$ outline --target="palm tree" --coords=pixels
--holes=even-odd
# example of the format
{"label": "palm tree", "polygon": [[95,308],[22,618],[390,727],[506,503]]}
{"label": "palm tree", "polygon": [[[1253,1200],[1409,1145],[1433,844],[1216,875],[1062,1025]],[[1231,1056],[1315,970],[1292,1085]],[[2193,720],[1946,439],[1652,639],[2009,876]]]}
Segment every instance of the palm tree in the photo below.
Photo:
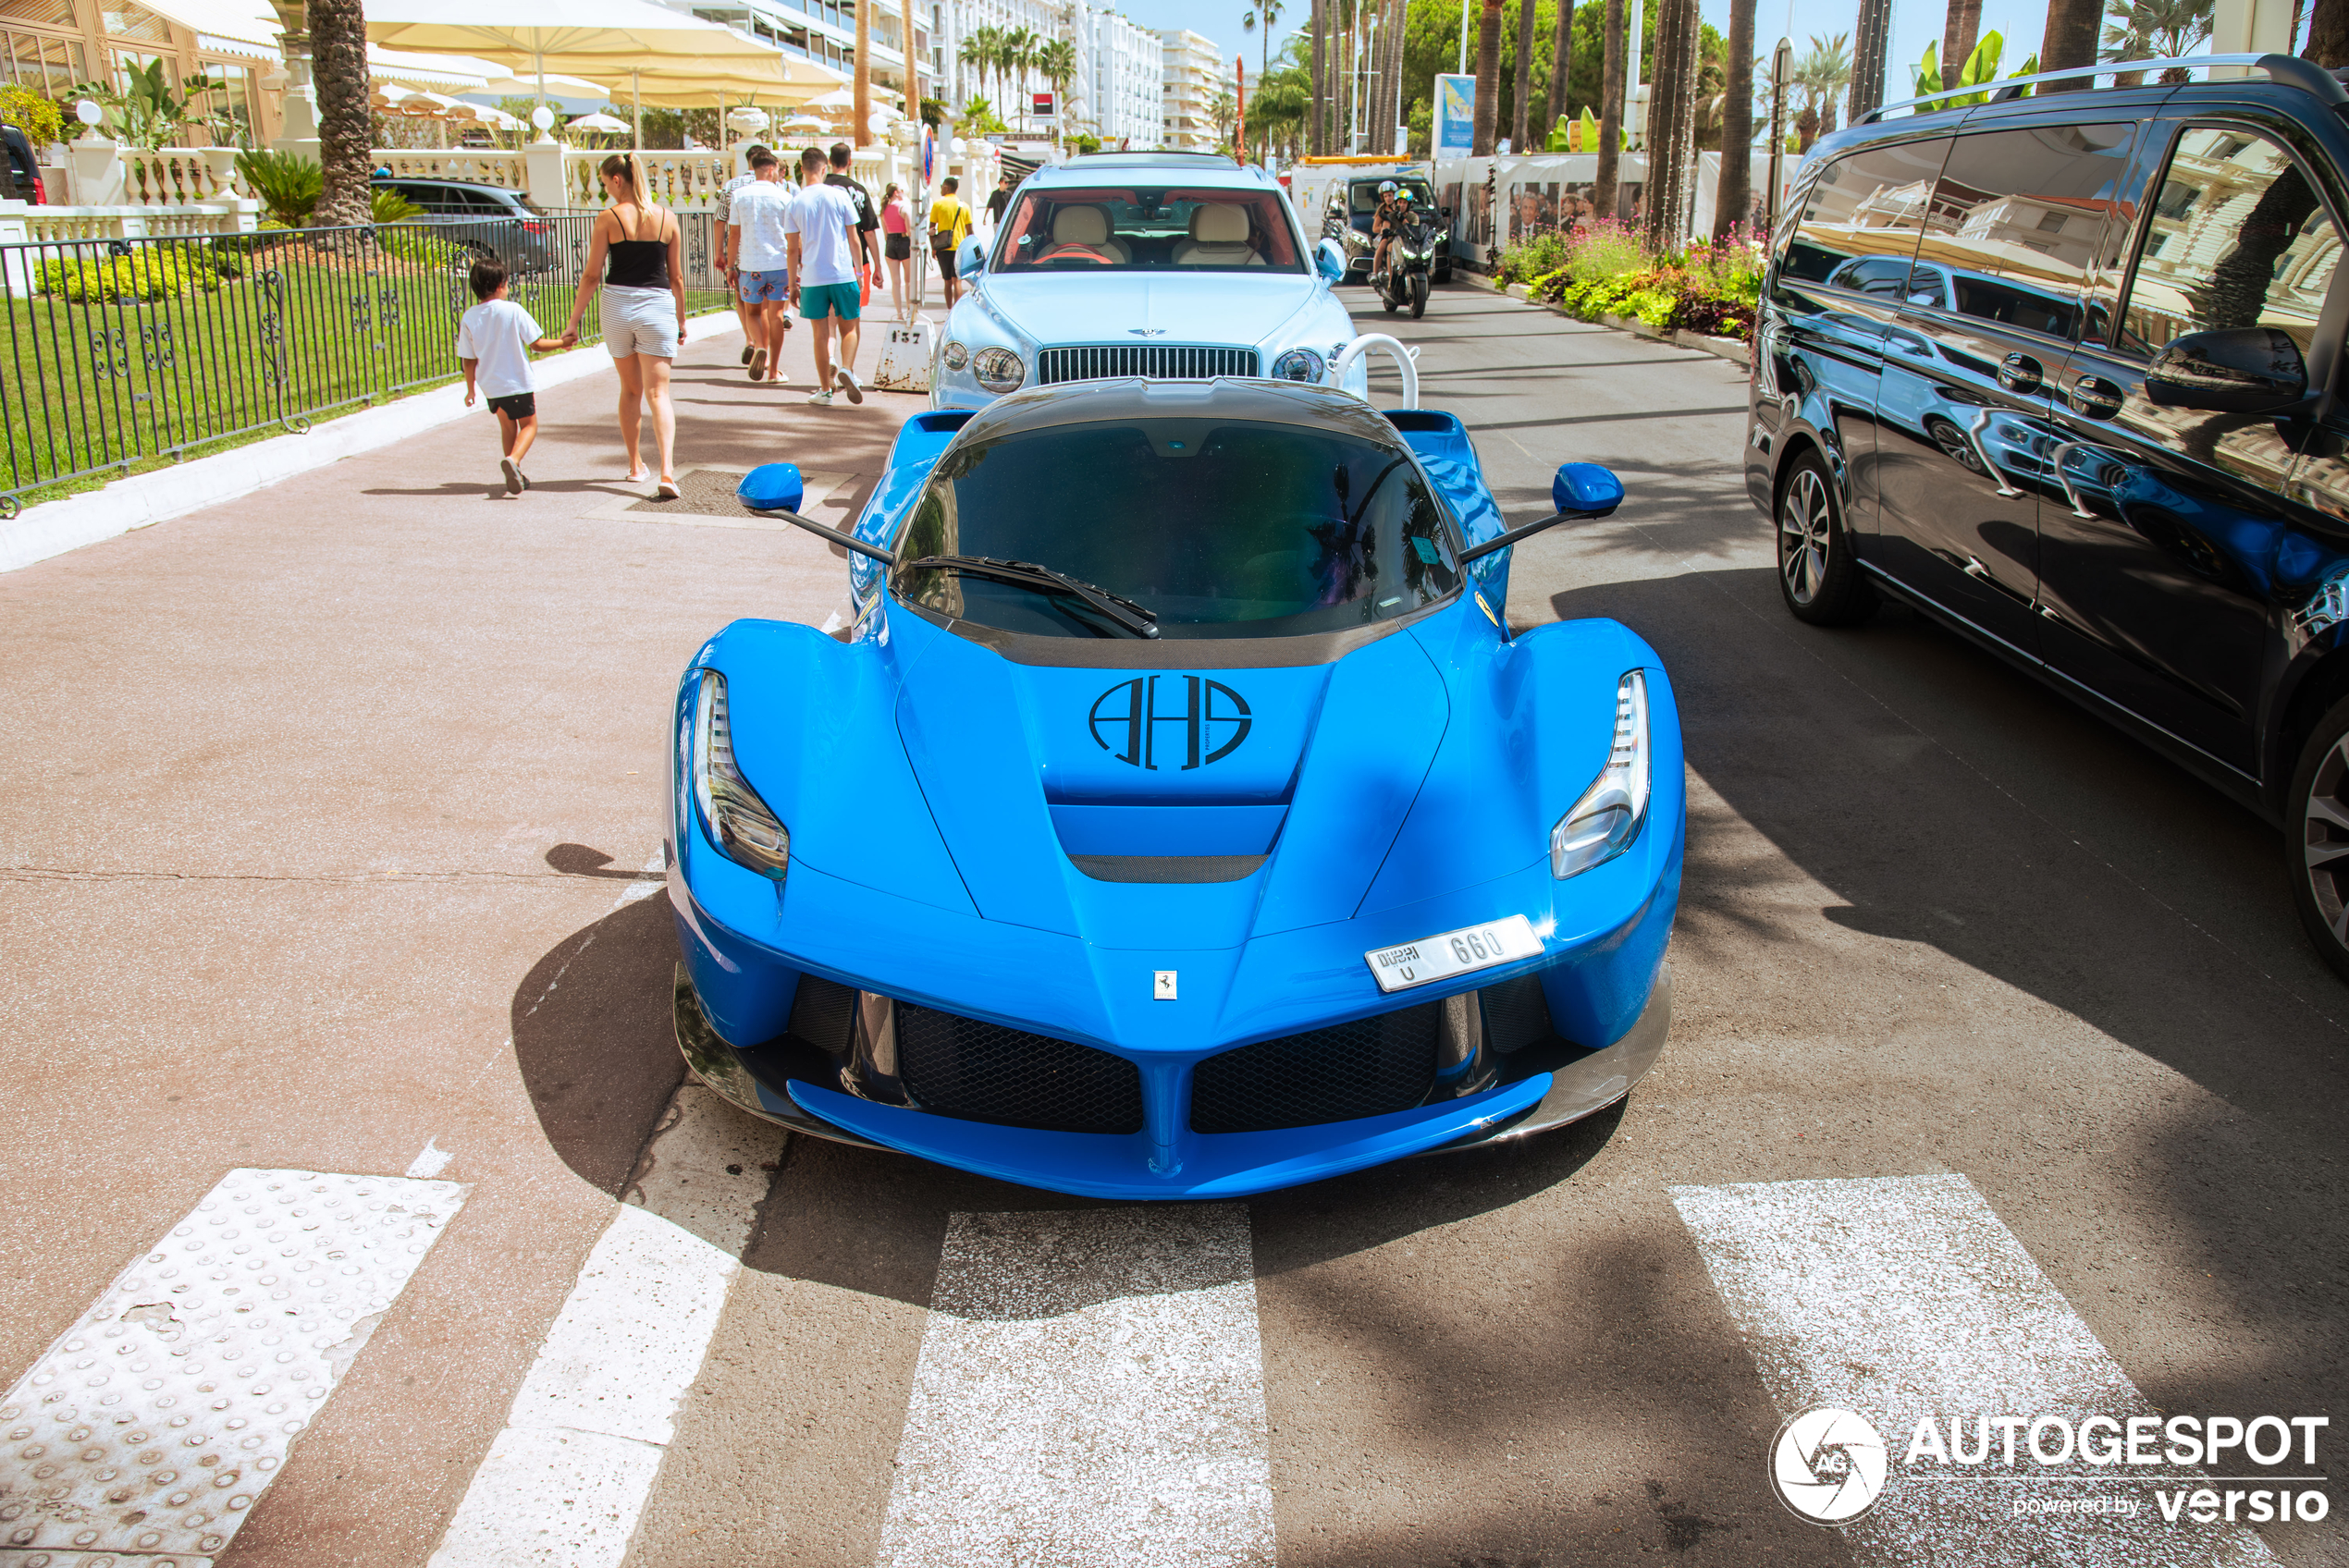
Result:
{"label": "palm tree", "polygon": [[852,82],[852,129],[848,139],[852,146],[863,146],[870,140],[871,99],[870,56],[871,53],[871,0],[856,0],[855,21],[855,54]]}
{"label": "palm tree", "polygon": [[1533,149],[1531,139],[1531,71],[1536,6],[1530,0],[1519,0],[1515,54],[1514,110],[1511,138],[1512,150],[1520,154]]}
{"label": "palm tree", "polygon": [[1035,66],[1038,72],[1054,91],[1056,114],[1054,136],[1056,143],[1060,141],[1060,128],[1067,118],[1066,88],[1076,73],[1077,62],[1074,44],[1068,39],[1051,39],[1040,43],[1035,52]]}
{"label": "palm tree", "polygon": [[1282,0],[1258,0],[1243,16],[1243,33],[1256,33],[1261,17],[1262,28],[1260,70],[1260,96],[1270,77],[1269,55],[1271,36],[1284,9]]}
{"label": "palm tree", "polygon": [[1722,118],[1721,146],[1723,150],[1712,232],[1716,243],[1727,239],[1733,226],[1744,222],[1752,204],[1749,148],[1753,137],[1753,101],[1755,0],[1731,0]]}
{"label": "palm tree", "polygon": [[[1549,129],[1569,112],[1568,91],[1572,63],[1573,0],[1561,0],[1557,6],[1553,65],[1543,119],[1544,141]],[[1724,163],[1725,178],[1728,165]]]}
{"label": "palm tree", "polygon": [[1490,156],[1494,153],[1496,138],[1499,55],[1503,0],[1482,0],[1478,37],[1475,74],[1476,78],[1472,156]]}
{"label": "palm tree", "polygon": [[1812,34],[1810,50],[1795,62],[1791,85],[1803,96],[1803,106],[1794,123],[1800,149],[1806,153],[1819,135],[1834,130],[1834,106],[1850,84],[1852,75],[1849,33],[1839,33],[1829,41]]}
{"label": "palm tree", "polygon": [[959,62],[972,67],[978,80],[981,96],[990,96],[990,78],[998,64],[1002,30],[991,24],[986,24],[973,29],[964,36],[957,55]]}
{"label": "palm tree", "polygon": [[1972,55],[1978,42],[1982,0],[1949,0],[1946,12],[1945,31],[1939,55],[1943,89],[1955,87],[1959,74]]}
{"label": "palm tree", "polygon": [[[2109,0],[2101,58],[2108,61],[2189,56],[2210,37],[2213,22],[2213,0]],[[2130,72],[2116,78],[2116,85],[2140,85],[2141,73]],[[2183,67],[2173,67],[2161,73],[2164,81],[2187,80]]]}
{"label": "palm tree", "polygon": [[362,0],[311,0],[307,9],[313,67],[318,107],[323,188],[314,221],[323,226],[364,226],[371,220],[371,122],[364,17]]}
{"label": "palm tree", "polygon": [[1021,127],[1026,129],[1030,105],[1028,95],[1028,75],[1035,64],[1036,50],[1044,40],[1025,26],[1010,30],[1002,37],[1000,67],[1006,76],[1016,72],[1019,84],[1017,93]]}
{"label": "palm tree", "polygon": [[[2042,73],[2089,66],[2095,61],[2098,21],[2104,0],[2050,0],[2038,61]],[[2093,85],[2093,77],[2084,76],[2040,84],[2036,91],[2043,95],[2048,92],[2085,91]]]}
{"label": "palm tree", "polygon": [[1219,91],[1208,104],[1208,114],[1217,131],[1220,142],[1227,142],[1236,119],[1238,104],[1229,91]]}
{"label": "palm tree", "polygon": [[2349,0],[2315,0],[2310,19],[2306,56],[2328,70],[2349,67]]}

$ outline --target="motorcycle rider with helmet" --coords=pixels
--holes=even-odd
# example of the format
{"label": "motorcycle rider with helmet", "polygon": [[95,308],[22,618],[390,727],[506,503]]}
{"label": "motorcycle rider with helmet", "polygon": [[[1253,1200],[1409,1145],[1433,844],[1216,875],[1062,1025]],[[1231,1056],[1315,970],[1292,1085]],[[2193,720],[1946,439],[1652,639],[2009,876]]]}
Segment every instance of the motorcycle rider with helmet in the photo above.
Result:
{"label": "motorcycle rider with helmet", "polygon": [[1392,246],[1410,211],[1411,200],[1409,192],[1401,189],[1394,179],[1381,181],[1377,189],[1379,202],[1372,219],[1371,231],[1376,242],[1371,275],[1374,280],[1385,272]]}

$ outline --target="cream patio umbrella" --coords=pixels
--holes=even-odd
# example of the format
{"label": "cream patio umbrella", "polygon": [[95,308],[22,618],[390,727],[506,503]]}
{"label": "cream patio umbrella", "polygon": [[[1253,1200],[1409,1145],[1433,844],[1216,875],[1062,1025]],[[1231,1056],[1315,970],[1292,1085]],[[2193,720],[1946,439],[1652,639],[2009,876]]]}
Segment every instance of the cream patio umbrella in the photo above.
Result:
{"label": "cream patio umbrella", "polygon": [[[543,82],[550,72],[616,82],[624,76],[642,88],[693,92],[693,104],[766,97],[777,100],[809,78],[793,67],[811,65],[717,23],[704,21],[646,0],[569,0],[559,9],[537,0],[378,0],[368,9],[369,40],[391,48],[470,55],[507,67],[520,77]],[[819,66],[828,85],[840,75]]]}

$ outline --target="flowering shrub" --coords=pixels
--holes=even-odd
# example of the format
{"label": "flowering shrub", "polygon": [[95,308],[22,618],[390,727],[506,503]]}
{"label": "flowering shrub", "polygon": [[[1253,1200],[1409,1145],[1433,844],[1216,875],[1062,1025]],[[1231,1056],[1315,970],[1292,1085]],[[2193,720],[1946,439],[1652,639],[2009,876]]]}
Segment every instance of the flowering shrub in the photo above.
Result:
{"label": "flowering shrub", "polygon": [[39,290],[78,302],[154,300],[184,296],[192,290],[216,291],[222,283],[217,268],[210,265],[193,265],[175,250],[144,246],[129,255],[45,261],[38,268]]}
{"label": "flowering shrub", "polygon": [[[1713,336],[1741,337],[1750,335],[1758,300],[1764,256],[1757,238],[1741,227],[1720,243],[1699,242],[1676,254],[1659,257],[1649,252],[1636,233],[1618,223],[1605,222],[1578,228],[1570,237],[1550,236],[1564,252],[1560,264],[1526,279],[1534,298],[1557,301],[1568,313],[1589,321],[1606,315],[1631,316],[1656,331],[1685,330]],[[1505,254],[1533,253],[1530,241]]]}

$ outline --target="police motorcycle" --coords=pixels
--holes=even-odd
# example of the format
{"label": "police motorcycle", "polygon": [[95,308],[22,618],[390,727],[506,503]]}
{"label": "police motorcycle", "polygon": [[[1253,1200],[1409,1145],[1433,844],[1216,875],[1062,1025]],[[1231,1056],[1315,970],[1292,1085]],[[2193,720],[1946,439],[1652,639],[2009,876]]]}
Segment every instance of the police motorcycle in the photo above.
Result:
{"label": "police motorcycle", "polygon": [[1384,271],[1374,271],[1369,281],[1390,314],[1407,307],[1414,320],[1423,316],[1431,288],[1431,267],[1438,237],[1433,214],[1413,202],[1409,190],[1382,188],[1382,195],[1393,194],[1405,207],[1388,246]]}

